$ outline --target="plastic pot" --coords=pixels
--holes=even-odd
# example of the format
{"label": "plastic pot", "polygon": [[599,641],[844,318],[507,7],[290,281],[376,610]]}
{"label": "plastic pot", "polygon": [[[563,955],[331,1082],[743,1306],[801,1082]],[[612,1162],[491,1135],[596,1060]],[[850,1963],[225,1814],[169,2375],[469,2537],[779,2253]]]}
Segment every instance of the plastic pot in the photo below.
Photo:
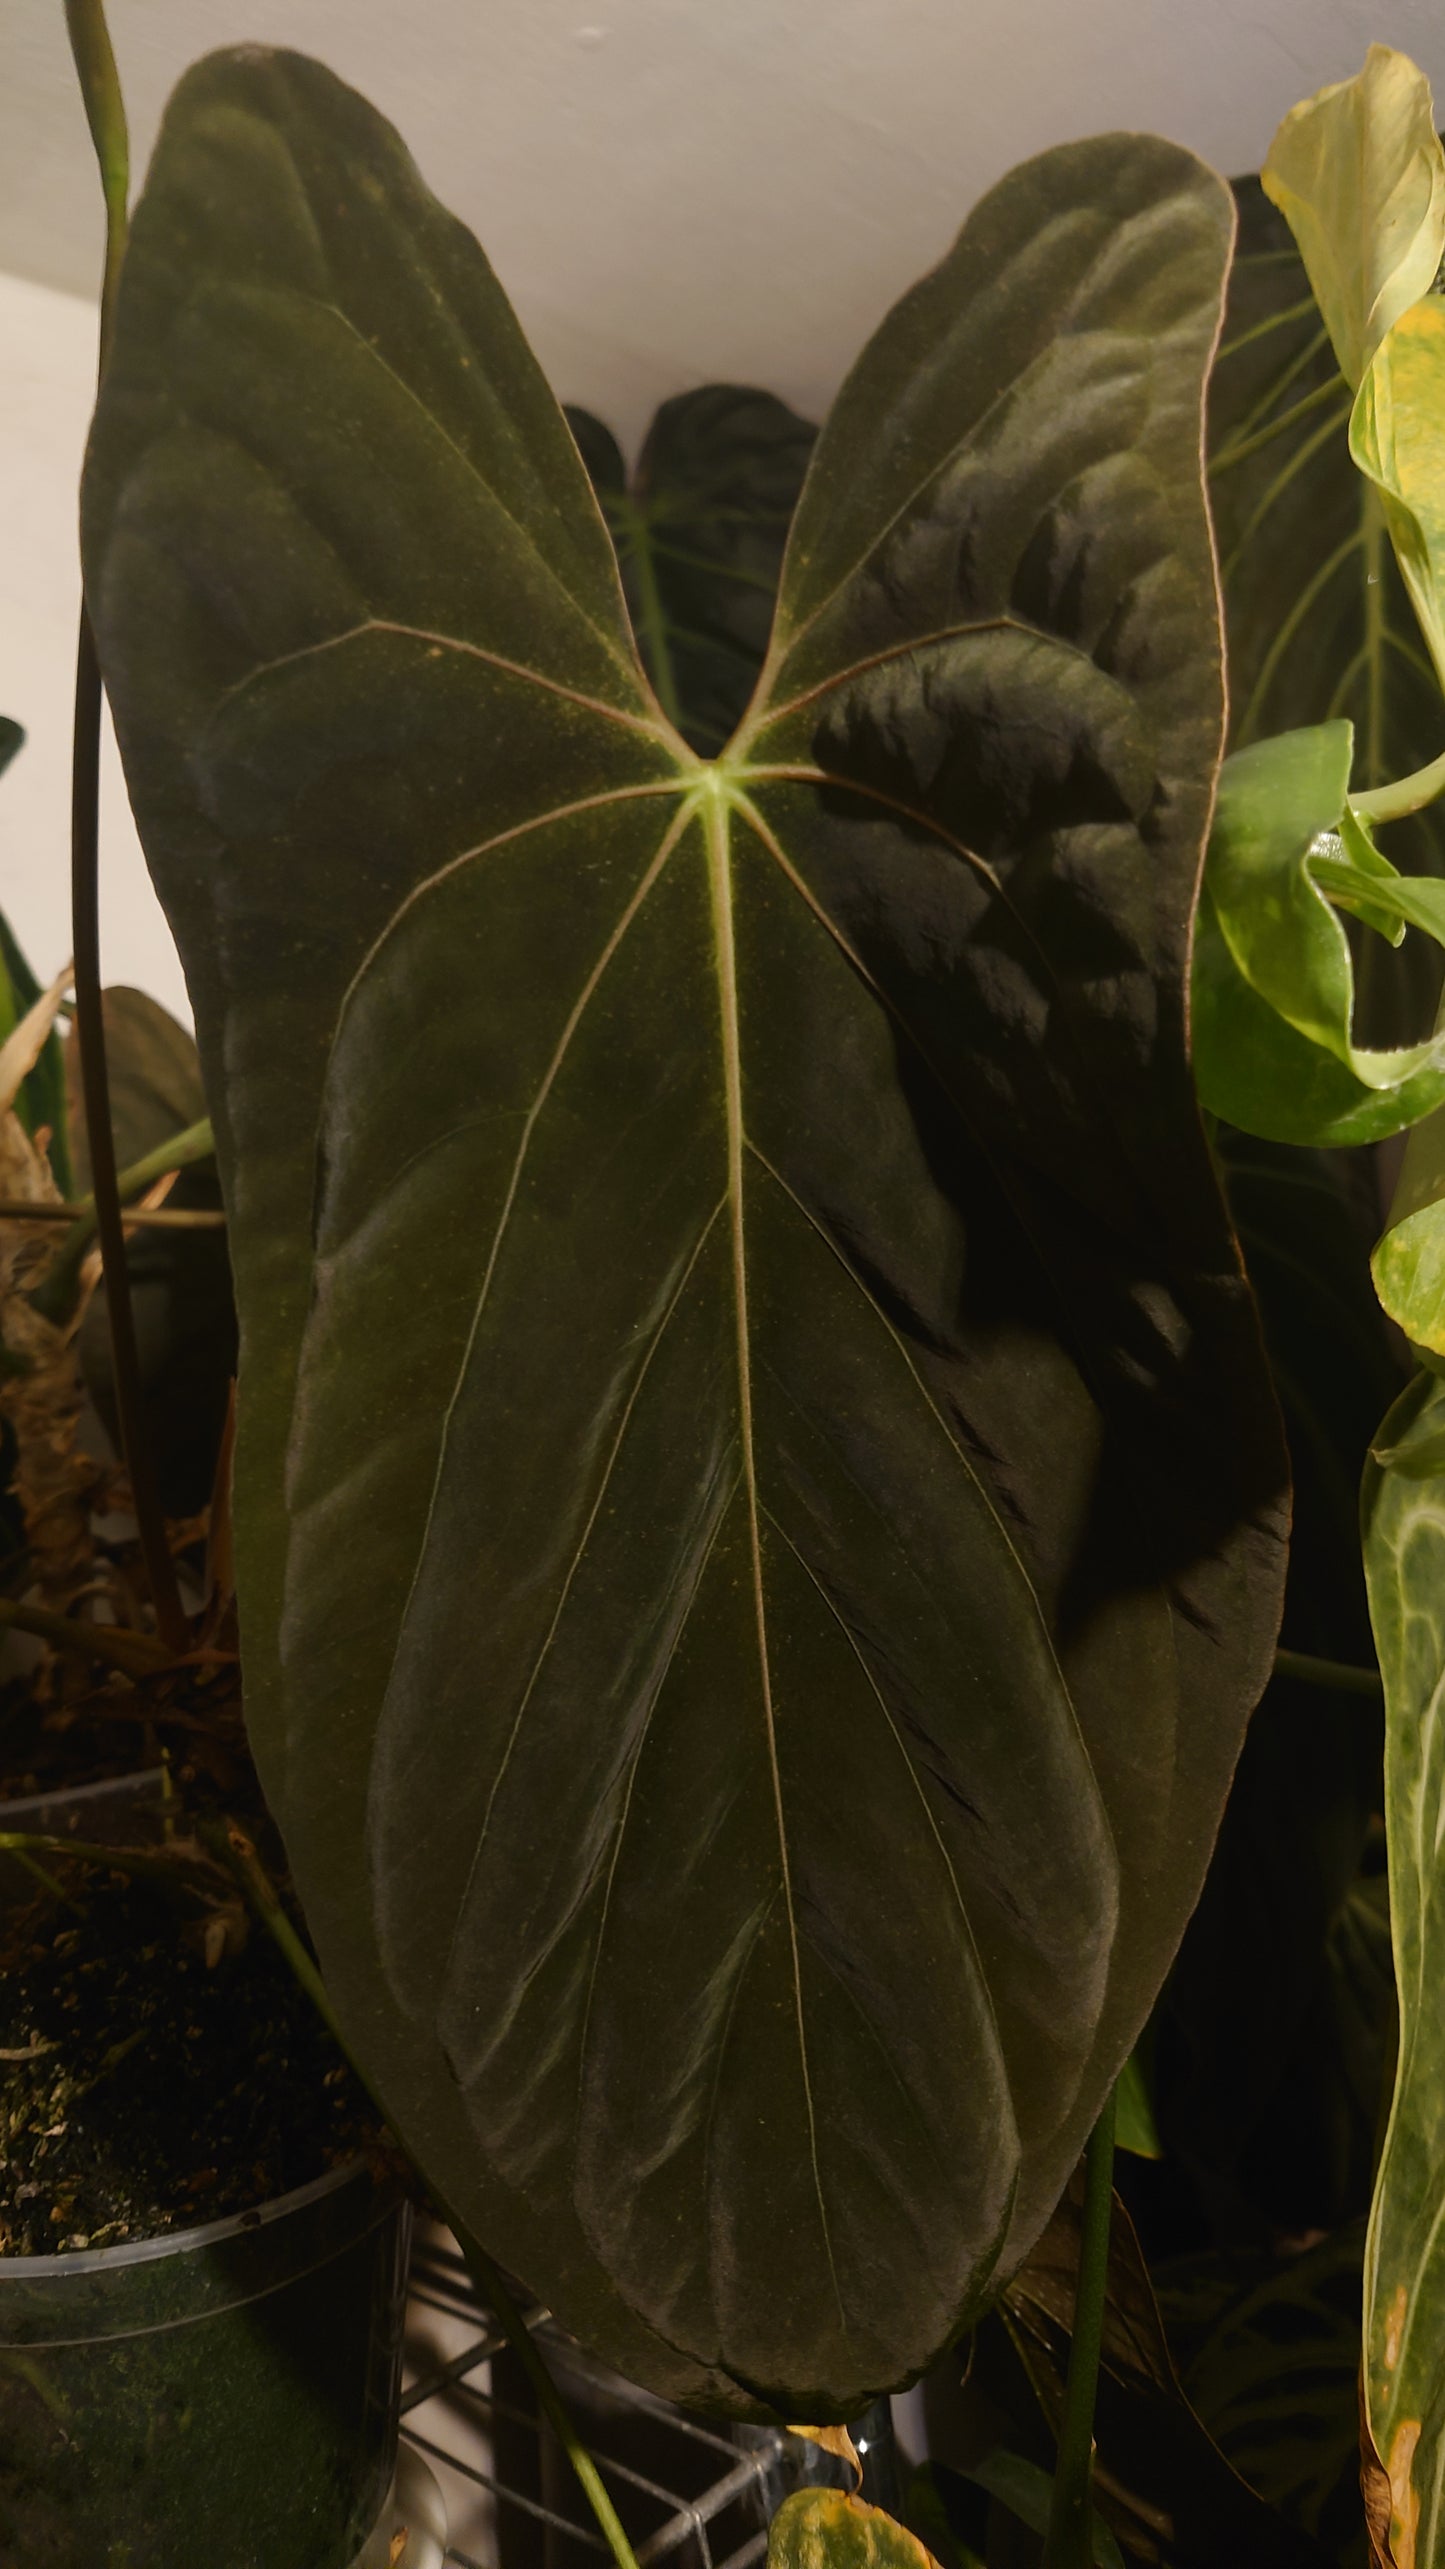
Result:
{"label": "plastic pot", "polygon": [[[0,2259],[0,2563],[12,2569],[352,2569],[388,2550],[411,2212],[394,2185],[358,2160],[261,2207],[189,2230],[96,2251]],[[83,1796],[84,1835],[101,1835],[103,1795]],[[0,1825],[35,1825],[10,1804]],[[52,1803],[46,1826],[63,1818]]]}

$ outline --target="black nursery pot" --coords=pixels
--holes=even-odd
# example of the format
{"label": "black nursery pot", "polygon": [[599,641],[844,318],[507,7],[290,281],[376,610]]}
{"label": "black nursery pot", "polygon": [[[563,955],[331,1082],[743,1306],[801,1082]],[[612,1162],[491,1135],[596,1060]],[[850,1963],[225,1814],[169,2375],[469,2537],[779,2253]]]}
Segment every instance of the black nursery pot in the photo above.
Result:
{"label": "black nursery pot", "polygon": [[[394,2184],[358,2159],[258,2208],[199,2227],[94,2251],[0,2259],[0,2561],[6,2569],[374,2569],[388,2562],[410,2212]],[[87,1835],[101,1816],[85,1795]]]}
{"label": "black nursery pot", "polygon": [[359,2162],[257,2210],[193,2230],[94,2252],[0,2260],[0,2561],[59,2569],[332,2569],[370,2569],[371,2536],[386,2560],[387,2501],[394,2470],[409,2210]]}

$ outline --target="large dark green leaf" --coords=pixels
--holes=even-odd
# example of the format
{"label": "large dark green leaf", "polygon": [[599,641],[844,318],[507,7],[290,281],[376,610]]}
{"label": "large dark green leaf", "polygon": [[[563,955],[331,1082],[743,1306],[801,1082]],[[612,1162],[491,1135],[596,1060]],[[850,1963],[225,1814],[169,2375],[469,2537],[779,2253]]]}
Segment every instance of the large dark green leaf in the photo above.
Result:
{"label": "large dark green leaf", "polygon": [[[1439,688],[1394,559],[1379,498],[1349,457],[1350,398],[1286,220],[1267,200],[1255,179],[1235,185],[1241,223],[1222,344],[1209,391],[1210,486],[1226,609],[1234,747],[1345,716],[1354,724],[1356,789],[1372,788],[1411,773],[1445,746]],[[1430,1030],[1440,960],[1427,940],[1413,936],[1398,958],[1367,937],[1361,946],[1362,986],[1356,1040],[1378,1046],[1414,1041]],[[1383,834],[1389,855],[1405,872],[1445,872],[1445,806],[1437,804]]]}
{"label": "large dark green leaf", "polygon": [[921,2366],[1040,2228],[1143,2018],[1196,1892],[1279,1611],[1281,1458],[1248,1299],[1195,1117],[1184,1043],[1184,960],[1223,711],[1197,424],[1229,241],[1228,198],[1189,155],[1137,137],[1067,148],[1013,175],[865,351],[820,441],[793,531],[761,694],[724,762],[702,765],[663,719],[635,661],[614,554],[565,425],[474,242],[429,199],[390,129],[314,64],[250,51],[201,65],[173,101],[134,232],[86,488],[87,580],[143,836],[188,965],[227,1188],[243,1330],[237,1565],[254,1735],[337,2003],[402,2132],[467,2221],[614,2363],[670,2391],[826,2419]]}
{"label": "large dark green leaf", "polygon": [[664,402],[654,419],[630,482],[611,432],[583,411],[566,413],[614,539],[638,648],[659,702],[692,747],[710,756],[724,747],[745,711],[766,652],[785,543],[816,432],[773,395],[744,387],[710,385]]}

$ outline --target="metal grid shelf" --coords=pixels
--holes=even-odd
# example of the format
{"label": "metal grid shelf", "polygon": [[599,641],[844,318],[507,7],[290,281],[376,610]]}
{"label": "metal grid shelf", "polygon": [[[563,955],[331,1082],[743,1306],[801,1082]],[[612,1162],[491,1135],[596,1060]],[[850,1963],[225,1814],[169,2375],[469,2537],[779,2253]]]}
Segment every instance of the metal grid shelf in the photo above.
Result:
{"label": "metal grid shelf", "polygon": [[[451,2530],[446,2569],[594,2569],[609,2557],[564,2454],[536,2406],[530,2385],[495,2323],[474,2293],[461,2258],[444,2231],[422,2232],[414,2254],[402,2412],[403,2438],[422,2456],[443,2488]],[[781,2430],[699,2421],[596,2366],[545,2312],[532,2311],[528,2321],[601,2473],[643,2569],[754,2569],[766,2553],[768,2521],[783,2495],[804,2476],[801,2448]]]}

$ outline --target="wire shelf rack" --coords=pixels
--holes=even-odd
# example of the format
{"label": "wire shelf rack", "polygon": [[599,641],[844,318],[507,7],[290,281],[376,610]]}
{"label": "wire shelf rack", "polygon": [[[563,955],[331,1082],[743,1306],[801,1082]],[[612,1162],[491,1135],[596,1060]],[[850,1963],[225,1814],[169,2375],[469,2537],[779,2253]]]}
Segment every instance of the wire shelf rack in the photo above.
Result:
{"label": "wire shelf rack", "polygon": [[[445,2231],[420,2231],[414,2255],[402,2406],[402,2438],[422,2458],[442,2488],[450,2530],[445,2569],[599,2569],[609,2556],[560,2446],[537,2410],[530,2384],[472,2287],[461,2258]],[[803,2468],[803,2448],[778,2429],[696,2419],[596,2366],[546,2312],[530,2311],[527,2319],[601,2473],[643,2569],[755,2569],[766,2553],[768,2520],[788,2489],[819,2473]]]}

